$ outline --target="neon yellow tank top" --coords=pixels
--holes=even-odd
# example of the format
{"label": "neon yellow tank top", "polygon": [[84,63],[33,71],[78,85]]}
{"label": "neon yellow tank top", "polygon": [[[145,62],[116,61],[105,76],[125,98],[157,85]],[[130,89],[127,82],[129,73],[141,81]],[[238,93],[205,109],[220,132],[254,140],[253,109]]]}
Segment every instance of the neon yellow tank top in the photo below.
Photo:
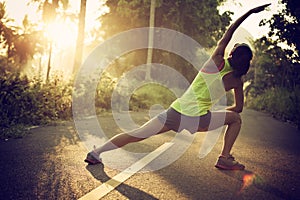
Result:
{"label": "neon yellow tank top", "polygon": [[187,116],[201,116],[206,114],[212,107],[216,103],[224,96],[226,92],[223,83],[222,78],[227,74],[232,71],[232,69],[227,58],[224,61],[224,67],[221,71],[217,68],[212,60],[210,60],[204,65],[205,67],[200,70],[195,78],[189,87],[182,96],[174,101],[170,106],[178,112]]}

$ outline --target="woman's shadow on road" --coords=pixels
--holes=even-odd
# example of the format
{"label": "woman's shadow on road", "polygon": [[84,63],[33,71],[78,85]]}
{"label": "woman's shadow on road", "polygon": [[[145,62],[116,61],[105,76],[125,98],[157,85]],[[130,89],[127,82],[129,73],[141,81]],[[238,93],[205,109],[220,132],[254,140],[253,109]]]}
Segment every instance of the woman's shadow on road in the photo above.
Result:
{"label": "woman's shadow on road", "polygon": [[98,164],[96,165],[87,165],[86,168],[92,175],[94,178],[98,180],[102,183],[108,184],[114,187],[117,185],[119,185],[114,189],[116,190],[129,199],[139,199],[152,200],[156,200],[159,198],[156,198],[153,196],[139,189],[128,185],[124,183],[120,183],[118,180],[114,180],[114,179],[108,176],[104,170],[104,165],[102,164]]}

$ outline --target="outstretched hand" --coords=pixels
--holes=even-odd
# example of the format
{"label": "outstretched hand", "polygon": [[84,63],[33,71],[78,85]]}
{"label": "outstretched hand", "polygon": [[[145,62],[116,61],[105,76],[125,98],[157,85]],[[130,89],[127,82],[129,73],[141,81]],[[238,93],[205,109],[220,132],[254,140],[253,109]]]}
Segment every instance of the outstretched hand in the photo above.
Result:
{"label": "outstretched hand", "polygon": [[257,7],[252,9],[251,10],[252,13],[258,13],[264,10],[266,10],[264,9],[270,5],[272,4],[270,3],[268,4],[267,4],[260,6]]}

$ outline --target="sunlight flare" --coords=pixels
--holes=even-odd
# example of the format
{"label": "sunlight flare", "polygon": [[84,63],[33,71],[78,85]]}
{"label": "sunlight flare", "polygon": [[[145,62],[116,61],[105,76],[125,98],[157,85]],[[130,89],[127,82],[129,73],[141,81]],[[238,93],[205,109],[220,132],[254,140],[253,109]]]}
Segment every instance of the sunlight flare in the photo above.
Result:
{"label": "sunlight flare", "polygon": [[77,39],[77,34],[76,25],[69,21],[59,20],[56,21],[47,25],[45,33],[49,40],[50,40],[59,48],[63,49],[75,45],[76,37]]}

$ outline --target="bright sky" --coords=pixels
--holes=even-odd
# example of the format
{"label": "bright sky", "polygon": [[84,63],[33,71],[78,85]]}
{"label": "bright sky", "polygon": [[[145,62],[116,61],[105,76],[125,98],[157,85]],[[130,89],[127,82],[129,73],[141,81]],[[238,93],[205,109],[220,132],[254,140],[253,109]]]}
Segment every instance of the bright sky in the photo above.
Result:
{"label": "bright sky", "polygon": [[223,12],[227,10],[234,12],[234,15],[232,16],[232,20],[235,20],[250,9],[255,7],[269,3],[271,3],[267,10],[260,13],[254,14],[252,15],[244,21],[241,25],[241,27],[246,29],[254,38],[259,38],[264,35],[268,34],[268,27],[260,27],[259,24],[262,19],[269,19],[271,18],[273,14],[277,13],[281,8],[278,0],[258,0],[260,1],[254,0],[227,0],[224,4],[224,5],[220,7],[220,11]]}
{"label": "bright sky", "polygon": [[[7,14],[8,12],[8,17],[14,19],[17,25],[21,25],[25,15],[27,14],[29,18],[29,20],[33,22],[37,22],[41,18],[40,14],[42,13],[36,13],[38,12],[37,5],[32,3],[28,5],[29,0],[4,0],[5,3],[6,1]],[[99,16],[101,11],[100,12],[98,8],[102,5],[101,4],[99,0],[88,0],[87,2],[86,19],[87,22],[94,22],[92,23],[86,23],[86,28],[87,30],[91,30],[96,25],[100,25],[95,22],[95,18]],[[74,13],[79,13],[80,7],[80,0],[69,0],[69,5],[68,11]]]}
{"label": "bright sky", "polygon": [[[73,66],[74,48],[76,43],[77,35],[77,26],[75,22],[59,20],[54,23],[50,25],[46,32],[47,36],[52,39],[54,48],[53,47],[52,65],[53,67],[64,65],[64,72],[67,69],[71,71],[71,67]],[[29,0],[0,0],[5,2],[6,4],[7,17],[15,20],[14,25],[21,26],[25,15],[28,15],[29,21],[33,23],[39,22],[41,19],[41,11],[38,11],[38,5],[32,3],[28,5]],[[96,18],[100,16],[102,12],[98,9],[101,7],[101,0],[88,0],[86,10],[86,17],[85,30],[90,31],[100,25]],[[69,0],[69,7],[67,11],[69,13],[79,14],[80,8],[80,0]],[[46,54],[43,59],[43,62],[47,62]]]}

